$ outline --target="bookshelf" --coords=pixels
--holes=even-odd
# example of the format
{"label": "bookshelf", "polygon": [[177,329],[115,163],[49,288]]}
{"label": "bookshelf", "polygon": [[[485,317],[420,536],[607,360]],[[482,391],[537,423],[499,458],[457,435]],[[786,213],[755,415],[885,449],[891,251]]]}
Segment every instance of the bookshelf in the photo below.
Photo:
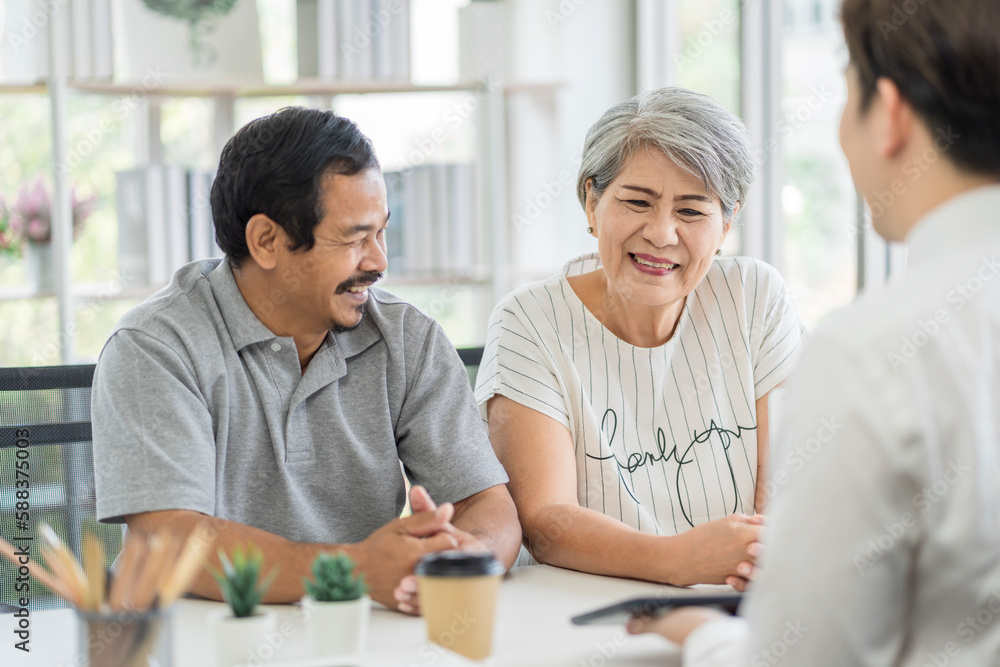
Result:
{"label": "bookshelf", "polygon": [[[390,290],[400,287],[426,288],[449,286],[475,290],[481,311],[470,315],[478,322],[486,322],[492,307],[511,287],[508,281],[508,247],[506,216],[505,101],[508,94],[538,91],[550,93],[559,86],[554,84],[525,86],[504,85],[501,94],[483,96],[474,121],[476,139],[474,176],[475,212],[485,233],[485,266],[453,271],[421,270],[398,273],[390,270],[382,285]],[[484,89],[485,83],[472,81],[448,85],[420,85],[380,82],[340,82],[303,80],[293,84],[269,86],[244,86],[229,84],[176,84],[161,88],[147,98],[148,136],[144,138],[150,155],[161,155],[159,116],[159,103],[171,97],[199,97],[215,101],[214,123],[216,152],[234,131],[234,106],[237,99],[296,96],[304,96],[334,103],[338,95],[420,94],[446,92],[473,92]],[[56,299],[59,312],[59,335],[65,346],[62,361],[67,364],[76,361],[73,346],[75,332],[72,324],[75,308],[95,299],[140,299],[152,294],[158,286],[127,285],[110,293],[98,284],[76,284],[70,276],[64,280],[56,276],[54,289],[41,290],[29,285],[0,287],[0,302],[27,299]],[[0,95],[27,94],[47,95],[51,98],[73,94],[119,96],[130,95],[135,87],[121,84],[48,80],[29,85],[0,85]],[[62,123],[64,133],[67,120],[56,121],[53,113],[53,143],[59,142],[56,122]],[[56,263],[64,267],[68,265],[67,259],[59,260],[57,247]],[[56,177],[56,188],[69,188]],[[54,227],[58,236],[60,227],[57,220]],[[70,256],[67,247],[63,258]],[[62,150],[66,151],[64,136]]]}
{"label": "bookshelf", "polygon": [[[473,191],[472,204],[479,242],[478,259],[470,267],[452,262],[443,266],[423,263],[414,270],[394,270],[392,261],[382,285],[408,299],[407,291],[450,298],[455,291],[472,293],[465,306],[477,310],[460,316],[485,325],[493,305],[512,288],[509,246],[506,114],[510,98],[534,97],[551,99],[563,85],[557,82],[520,84],[468,78],[449,84],[416,84],[400,78],[360,79],[352,75],[340,79],[302,78],[287,84],[242,83],[225,79],[195,80],[178,76],[141,90],[135,155],[137,164],[162,163],[165,153],[161,135],[161,107],[173,99],[198,98],[211,101],[208,134],[216,156],[236,128],[238,100],[289,97],[307,98],[309,105],[336,109],[339,96],[361,96],[377,100],[380,95],[420,95],[438,93],[466,93],[480,101],[470,121],[476,141],[471,150]],[[67,32],[67,16],[60,14],[49,25],[48,51],[51,76],[45,80],[17,85],[0,83],[0,95],[33,94],[49,96],[52,110],[53,164],[64,163],[68,148],[66,98],[71,95],[135,97],[139,84],[73,78],[78,74],[71,59],[73,42],[54,38]],[[56,267],[54,288],[38,289],[31,285],[15,287],[0,286],[0,302],[28,299],[56,299],[59,312],[59,338],[64,342],[62,363],[75,362],[73,317],[75,305],[95,299],[140,299],[152,293],[159,285],[126,285],[109,296],[100,286],[75,284],[67,270],[69,255],[68,224],[58,221],[58,199],[67,200],[69,185],[53,168],[56,208],[53,245]],[[462,76],[483,76],[483,70],[472,70]],[[298,0],[342,3],[350,0]]]}

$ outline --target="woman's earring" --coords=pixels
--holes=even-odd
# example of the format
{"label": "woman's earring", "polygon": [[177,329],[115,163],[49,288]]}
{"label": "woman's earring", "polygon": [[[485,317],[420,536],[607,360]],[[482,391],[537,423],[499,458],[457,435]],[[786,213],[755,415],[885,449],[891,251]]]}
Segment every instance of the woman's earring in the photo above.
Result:
{"label": "woman's earring", "polygon": [[592,227],[587,227],[587,233],[589,234],[593,234],[594,230],[594,228]]}
{"label": "woman's earring", "polygon": [[722,255],[722,251],[720,247],[716,252],[715,254],[716,256],[720,256]]}

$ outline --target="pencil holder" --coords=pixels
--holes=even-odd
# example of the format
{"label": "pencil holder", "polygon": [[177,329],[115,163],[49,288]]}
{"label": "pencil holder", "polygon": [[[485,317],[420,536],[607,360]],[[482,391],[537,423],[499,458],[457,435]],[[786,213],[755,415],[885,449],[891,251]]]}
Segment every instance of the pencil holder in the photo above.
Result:
{"label": "pencil holder", "polygon": [[81,663],[84,667],[168,667],[172,666],[171,649],[171,609],[153,610],[138,612],[99,613],[78,611],[79,625],[79,643]]}

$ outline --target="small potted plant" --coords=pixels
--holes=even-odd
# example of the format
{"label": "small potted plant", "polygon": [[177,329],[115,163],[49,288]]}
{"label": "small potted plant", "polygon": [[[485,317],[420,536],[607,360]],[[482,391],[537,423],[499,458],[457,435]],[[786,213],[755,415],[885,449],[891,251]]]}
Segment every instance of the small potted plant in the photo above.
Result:
{"label": "small potted plant", "polygon": [[321,554],[314,560],[312,567],[313,580],[304,579],[307,595],[302,599],[315,653],[318,657],[360,653],[365,646],[371,603],[363,575],[356,572],[355,564],[345,553]]}
{"label": "small potted plant", "polygon": [[[29,278],[39,290],[53,290],[55,272],[52,245],[52,197],[43,179],[39,178],[22,188],[9,208],[9,241],[19,246],[25,244],[25,256]],[[82,230],[85,222],[96,209],[97,199],[95,195],[85,198],[79,198],[73,187],[71,193],[72,232],[74,240]]]}
{"label": "small potted plant", "polygon": [[221,548],[218,553],[222,571],[210,570],[220,587],[223,597],[230,609],[214,616],[217,659],[220,665],[244,664],[254,655],[269,634],[275,632],[276,616],[272,610],[256,610],[264,595],[277,573],[277,568],[272,569],[268,575],[262,579],[263,556],[259,549],[252,545],[236,547],[230,560]]}

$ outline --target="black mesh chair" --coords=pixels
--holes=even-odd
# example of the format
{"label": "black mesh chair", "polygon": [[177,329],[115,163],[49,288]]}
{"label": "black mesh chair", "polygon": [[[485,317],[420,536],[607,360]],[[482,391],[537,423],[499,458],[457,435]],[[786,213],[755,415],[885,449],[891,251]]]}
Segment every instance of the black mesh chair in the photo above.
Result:
{"label": "black mesh chair", "polygon": [[484,350],[481,346],[476,348],[458,348],[457,351],[466,368],[469,375],[471,385],[475,387],[476,379]]}
{"label": "black mesh chair", "polygon": [[[31,557],[38,560],[42,543],[38,530],[39,522],[48,523],[79,557],[83,530],[92,530],[102,538],[109,566],[121,548],[121,530],[118,526],[98,525],[95,519],[95,502],[91,431],[90,392],[95,365],[0,368],[0,534],[17,546],[16,538],[33,536]],[[15,570],[4,559],[0,565],[0,602],[15,602]],[[65,606],[64,602],[33,581],[29,609],[41,609]]]}
{"label": "black mesh chair", "polygon": [[[48,523],[79,557],[83,530],[94,530],[104,542],[108,566],[121,549],[121,530],[117,526],[98,524],[95,518],[95,492],[91,434],[90,393],[95,365],[0,368],[0,535],[17,545],[17,536],[34,536],[31,551],[33,559],[39,557],[41,544],[37,528],[38,522]],[[15,568],[0,558],[0,613],[13,611],[6,603],[15,601]],[[62,600],[33,582],[30,609],[42,609],[66,606]],[[483,348],[463,348],[458,351],[474,386]]]}

